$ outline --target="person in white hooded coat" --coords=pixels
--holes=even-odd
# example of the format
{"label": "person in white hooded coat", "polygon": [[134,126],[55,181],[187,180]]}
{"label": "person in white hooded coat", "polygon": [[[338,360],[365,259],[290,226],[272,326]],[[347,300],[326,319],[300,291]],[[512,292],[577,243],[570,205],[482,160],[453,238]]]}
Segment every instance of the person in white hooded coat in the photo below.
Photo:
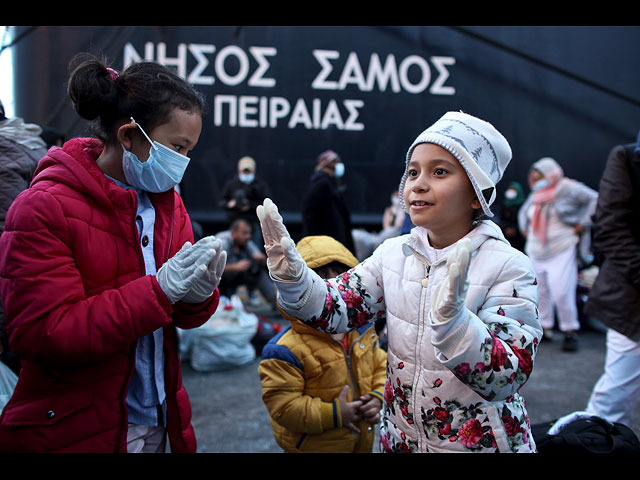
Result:
{"label": "person in white hooded coat", "polygon": [[263,229],[270,273],[279,291],[279,303],[284,312],[327,332],[344,332],[385,316],[389,335],[387,378],[381,428],[381,449],[388,452],[536,452],[528,415],[519,391],[529,378],[542,330],[537,312],[538,290],[534,271],[529,258],[509,245],[496,224],[478,215],[493,216],[489,206],[495,199],[495,188],[512,156],[507,140],[489,123],[460,112],[449,112],[415,139],[407,154],[406,169],[400,185],[401,197],[415,227],[409,234],[386,240],[369,258],[341,276],[325,281],[303,265],[274,205],[268,198],[258,210]]}
{"label": "person in white hooded coat", "polygon": [[532,261],[539,281],[540,300],[539,307],[542,325],[545,339],[552,339],[556,316],[558,321],[558,328],[563,335],[562,349],[570,352],[578,350],[578,333],[580,326],[576,297],[579,264],[590,265],[588,258],[590,253],[592,217],[596,209],[599,193],[578,181],[565,177],[563,169],[553,158],[544,157],[534,163],[529,170],[529,185],[532,190],[518,212],[519,227],[526,239],[524,251]]}

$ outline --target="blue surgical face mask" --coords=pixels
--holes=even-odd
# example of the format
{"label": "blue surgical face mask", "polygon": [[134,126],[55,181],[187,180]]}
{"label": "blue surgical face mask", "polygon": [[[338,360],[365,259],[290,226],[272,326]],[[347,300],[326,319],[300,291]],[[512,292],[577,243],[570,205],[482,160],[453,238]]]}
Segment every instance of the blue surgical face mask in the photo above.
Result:
{"label": "blue surgical face mask", "polygon": [[343,163],[339,162],[341,163],[336,163],[334,170],[335,175],[337,178],[341,178],[344,175],[345,169],[344,163]]}
{"label": "blue surgical face mask", "polygon": [[536,191],[540,190],[549,186],[549,181],[545,179],[541,179],[534,183],[533,188],[534,191]]}
{"label": "blue surgical face mask", "polygon": [[158,193],[168,191],[179,184],[189,163],[189,158],[156,141],[152,141],[140,125],[131,117],[132,122],[137,125],[151,144],[149,156],[146,162],[141,162],[134,153],[128,151],[123,147],[124,152],[122,162],[124,174],[127,181],[131,186],[150,192]]}
{"label": "blue surgical face mask", "polygon": [[251,183],[254,179],[254,174],[252,173],[240,173],[238,174],[240,181],[247,184]]}

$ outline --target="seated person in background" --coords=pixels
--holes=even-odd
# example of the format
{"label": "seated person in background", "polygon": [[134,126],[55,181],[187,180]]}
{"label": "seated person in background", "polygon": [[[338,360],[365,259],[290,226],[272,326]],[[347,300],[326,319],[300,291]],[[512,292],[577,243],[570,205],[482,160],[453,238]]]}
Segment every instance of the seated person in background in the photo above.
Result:
{"label": "seated person in background", "polygon": [[251,239],[252,227],[249,222],[243,219],[237,219],[231,225],[230,229],[215,235],[222,243],[222,247],[227,253],[227,263],[219,287],[220,294],[229,297],[236,293],[238,287],[244,285],[247,289],[250,301],[255,304],[254,290],[258,289],[268,303],[273,306],[276,300],[276,292],[266,268],[266,256]]}
{"label": "seated person in background", "polygon": [[355,254],[360,262],[372,255],[374,250],[383,242],[387,239],[401,234],[405,220],[406,214],[400,205],[398,192],[396,189],[391,196],[391,204],[385,208],[383,215],[382,224],[383,229],[378,232],[371,232],[361,228],[351,230],[355,248]]}

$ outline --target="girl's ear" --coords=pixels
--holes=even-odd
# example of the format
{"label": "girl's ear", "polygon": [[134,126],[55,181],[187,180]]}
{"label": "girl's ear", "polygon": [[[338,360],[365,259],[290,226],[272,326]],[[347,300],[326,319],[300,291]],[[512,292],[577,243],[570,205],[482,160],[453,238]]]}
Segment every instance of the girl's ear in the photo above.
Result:
{"label": "girl's ear", "polygon": [[118,142],[124,146],[128,151],[131,151],[133,142],[133,135],[137,128],[136,124],[131,121],[124,124],[119,127],[117,133],[117,138]]}
{"label": "girl's ear", "polygon": [[480,209],[482,208],[481,204],[478,199],[474,197],[474,198],[471,203],[471,207],[474,209]]}

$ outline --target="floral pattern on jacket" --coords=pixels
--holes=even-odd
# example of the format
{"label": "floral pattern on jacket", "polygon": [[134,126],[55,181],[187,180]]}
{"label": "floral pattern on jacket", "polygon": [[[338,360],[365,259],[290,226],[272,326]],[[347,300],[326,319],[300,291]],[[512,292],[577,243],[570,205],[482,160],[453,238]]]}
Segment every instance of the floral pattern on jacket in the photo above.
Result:
{"label": "floral pattern on jacket", "polygon": [[[459,380],[472,388],[485,398],[491,401],[496,395],[496,391],[490,390],[484,395],[485,386],[494,384],[499,387],[514,383],[518,386],[517,391],[525,384],[532,372],[533,360],[538,344],[538,339],[534,337],[532,342],[527,343],[527,338],[523,335],[517,340],[513,340],[509,333],[507,325],[495,323],[490,326],[490,335],[481,346],[484,358],[484,362],[479,362],[472,366],[465,361],[453,367],[453,372]],[[513,361],[503,342],[510,344],[510,349],[518,361],[517,368],[514,368]],[[505,369],[513,370],[509,376],[500,375],[500,372]],[[502,340],[497,334],[501,332],[506,334]],[[503,310],[499,309],[497,313],[504,316]],[[521,345],[516,347],[515,343]]]}
{"label": "floral pattern on jacket", "polygon": [[[442,398],[436,394],[431,399],[434,406],[428,409],[421,407],[419,422],[427,438],[433,438],[461,445],[466,451],[479,451],[483,449],[497,450],[497,446],[493,430],[489,422],[482,402],[465,405],[455,397]],[[530,435],[530,421],[522,405],[517,408],[525,413],[515,416],[506,404],[500,413],[511,450],[517,450],[524,446],[534,450]],[[396,384],[392,386],[389,377],[394,368],[387,366],[388,378],[386,383],[383,409],[395,415],[399,412],[410,425],[414,423],[413,415],[408,412],[407,406],[412,395],[412,385],[402,384],[396,376]],[[405,434],[400,436],[402,441],[396,442],[386,428],[387,433],[380,438],[383,451],[390,453],[408,453],[417,451],[416,442],[408,442]],[[433,382],[432,389],[439,389],[444,383],[440,377]],[[507,399],[507,404],[522,401],[512,397]],[[388,423],[389,415],[384,415],[383,422]],[[404,364],[400,362],[397,368],[402,368]],[[485,418],[481,422],[478,418]]]}
{"label": "floral pattern on jacket", "polygon": [[524,401],[518,392],[531,375],[539,339],[542,333],[537,310],[538,294],[534,271],[528,258],[508,245],[499,229],[493,222],[483,221],[470,235],[474,249],[469,269],[469,287],[463,313],[453,321],[440,323],[430,318],[430,301],[433,288],[447,276],[446,255],[433,263],[427,258],[420,235],[426,232],[418,227],[407,235],[390,239],[383,243],[371,257],[342,276],[326,281],[312,275],[297,303],[289,304],[280,298],[282,308],[289,312],[298,312],[299,318],[312,318],[311,326],[333,332],[344,332],[385,315],[389,333],[388,366],[381,436],[383,450],[396,452],[491,451],[536,452]]}
{"label": "floral pattern on jacket", "polygon": [[376,318],[384,315],[384,309],[372,309],[370,304],[380,305],[383,301],[382,295],[373,303],[370,296],[363,284],[362,279],[355,271],[351,270],[339,275],[340,282],[334,289],[329,281],[326,285],[327,291],[323,308],[320,316],[313,315],[306,323],[312,327],[332,333],[337,332],[336,328],[332,326],[334,317],[340,317],[344,308],[348,321],[347,325],[349,330],[359,328]]}

